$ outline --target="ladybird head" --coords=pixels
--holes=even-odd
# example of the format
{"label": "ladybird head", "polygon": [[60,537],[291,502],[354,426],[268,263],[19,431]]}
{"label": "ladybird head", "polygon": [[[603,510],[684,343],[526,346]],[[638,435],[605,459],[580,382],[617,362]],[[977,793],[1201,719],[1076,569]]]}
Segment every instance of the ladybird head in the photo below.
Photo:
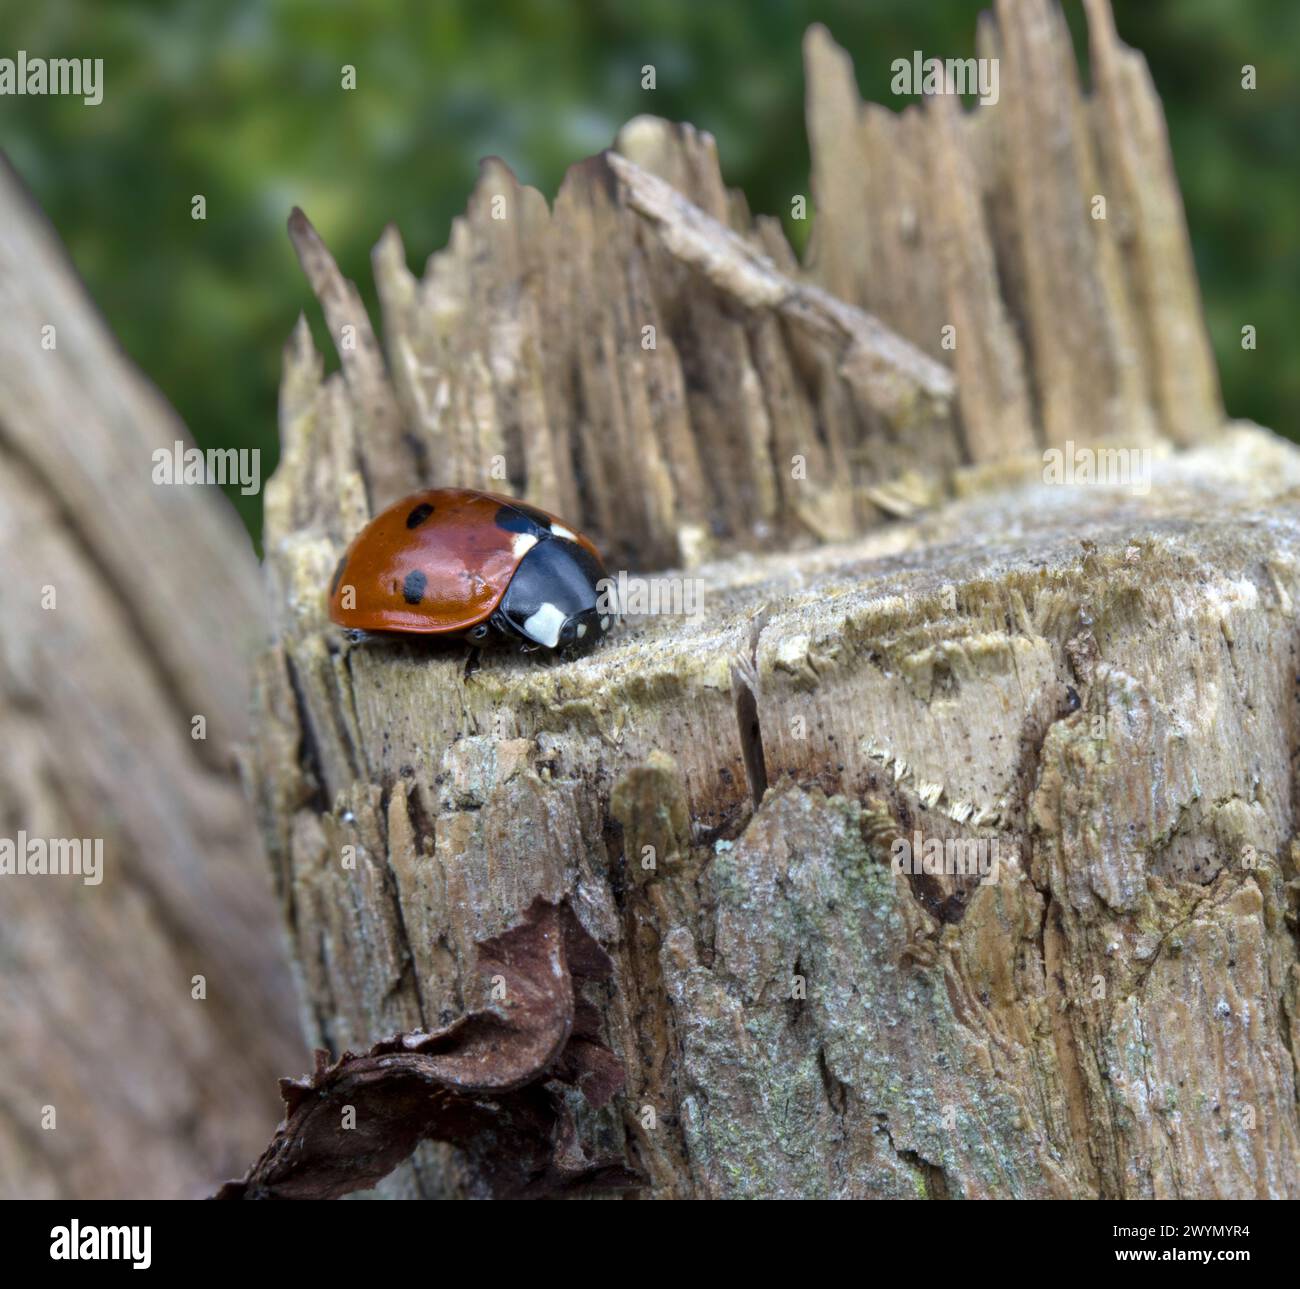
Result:
{"label": "ladybird head", "polygon": [[608,576],[597,558],[581,545],[564,539],[552,538],[538,542],[520,561],[496,614],[509,631],[545,648],[579,655],[592,649],[613,623],[610,616],[601,612],[599,583]]}

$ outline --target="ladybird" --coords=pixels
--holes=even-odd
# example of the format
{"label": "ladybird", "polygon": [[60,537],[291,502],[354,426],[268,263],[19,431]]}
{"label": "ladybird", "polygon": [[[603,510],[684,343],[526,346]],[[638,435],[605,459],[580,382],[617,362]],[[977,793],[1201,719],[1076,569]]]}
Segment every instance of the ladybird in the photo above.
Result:
{"label": "ladybird", "polygon": [[444,488],[419,492],[385,509],[361,530],[339,562],[329,589],[330,620],[361,638],[370,633],[401,633],[464,638],[476,647],[496,638],[520,640],[525,650],[543,648],[571,655],[586,653],[609,631],[614,618],[601,594],[608,575],[593,542],[555,517],[522,501],[475,490]]}

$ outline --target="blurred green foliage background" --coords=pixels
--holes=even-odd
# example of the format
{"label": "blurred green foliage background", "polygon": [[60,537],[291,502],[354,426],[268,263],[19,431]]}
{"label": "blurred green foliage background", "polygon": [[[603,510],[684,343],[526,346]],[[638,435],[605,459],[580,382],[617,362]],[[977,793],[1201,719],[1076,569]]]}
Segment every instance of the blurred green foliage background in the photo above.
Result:
{"label": "blurred green foliage background", "polygon": [[[791,194],[808,190],[800,40],[808,23],[821,20],[852,54],[865,96],[901,107],[889,92],[889,61],[917,49],[942,57],[971,55],[978,4],[970,0],[623,0],[438,0],[150,2],[146,0],[0,0],[0,56],[103,57],[105,100],[93,109],[67,98],[0,98],[0,143],[53,221],[122,344],[172,401],[203,446],[261,447],[265,476],[276,457],[275,404],[281,348],[300,308],[318,325],[318,345],[332,355],[283,228],[291,206],[302,205],[375,312],[368,253],[388,220],[397,222],[415,267],[443,243],[486,154],[502,156],[520,177],[552,197],[567,165],[608,145],[621,122],[643,111],[690,121],[716,135],[727,181],[744,189],[754,210],[788,214]],[[1120,35],[1145,52],[1164,99],[1228,408],[1296,437],[1300,371],[1292,327],[1298,288],[1295,56],[1300,47],[1300,5],[1291,0],[1115,0]],[[261,499],[233,497],[256,539]],[[1065,6],[1081,51],[1085,26],[1077,0]],[[1258,328],[1258,350],[1241,350],[1240,327]],[[1241,89],[1241,66],[1258,68],[1258,89]],[[641,90],[641,67],[657,67],[657,89]],[[357,89],[341,89],[342,65],[357,67]],[[191,219],[191,198],[206,196],[207,221]]]}

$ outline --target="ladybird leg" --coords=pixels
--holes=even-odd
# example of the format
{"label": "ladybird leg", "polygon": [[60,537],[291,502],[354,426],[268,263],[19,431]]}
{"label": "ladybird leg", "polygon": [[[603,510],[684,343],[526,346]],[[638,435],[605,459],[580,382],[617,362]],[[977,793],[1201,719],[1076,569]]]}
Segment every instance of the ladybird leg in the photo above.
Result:
{"label": "ladybird leg", "polygon": [[463,674],[463,678],[466,683],[470,681],[474,673],[480,669],[480,661],[482,649],[475,645],[471,645],[468,651]]}

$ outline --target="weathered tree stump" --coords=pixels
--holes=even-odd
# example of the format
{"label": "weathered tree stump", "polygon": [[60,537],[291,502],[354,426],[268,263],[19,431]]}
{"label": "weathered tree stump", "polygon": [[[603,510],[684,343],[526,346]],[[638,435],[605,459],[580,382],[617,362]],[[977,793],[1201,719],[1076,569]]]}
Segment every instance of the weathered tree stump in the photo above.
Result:
{"label": "weathered tree stump", "polygon": [[[1298,992],[1293,825],[1300,453],[1261,429],[1224,425],[1160,113],[1141,58],[1118,44],[1104,3],[1089,4],[1096,87],[1082,95],[1061,16],[1046,0],[1007,0],[981,28],[982,49],[1006,59],[999,105],[962,113],[949,98],[897,115],[858,104],[846,58],[819,29],[806,42],[817,224],[807,267],[723,185],[709,137],[643,117],[567,177],[552,207],[491,161],[448,245],[416,280],[391,229],[375,250],[385,347],[304,217],[290,231],[338,343],[343,372],[327,376],[302,323],[285,352],[282,464],[267,494],[267,563],[276,638],[261,667],[254,783],[320,1043],[335,1052],[492,1010],[477,947],[518,925],[537,898],[567,905],[613,960],[610,979],[585,987],[626,1081],[609,1107],[576,1110],[580,1153],[621,1158],[644,1194],[656,1196],[1295,1196],[1300,1190],[1295,1058]],[[397,641],[347,644],[325,619],[325,587],[344,544],[376,509],[418,486],[454,484],[514,492],[580,523],[620,567],[699,578],[704,608],[694,618],[634,617],[590,659],[560,665],[491,654],[467,683],[460,654]],[[1044,485],[1043,449],[1070,444],[1152,451],[1151,490]],[[388,1194],[473,1193],[482,1144],[451,1138],[468,1156],[425,1145],[383,1185]],[[893,871],[899,841],[998,841],[997,880]]]}

